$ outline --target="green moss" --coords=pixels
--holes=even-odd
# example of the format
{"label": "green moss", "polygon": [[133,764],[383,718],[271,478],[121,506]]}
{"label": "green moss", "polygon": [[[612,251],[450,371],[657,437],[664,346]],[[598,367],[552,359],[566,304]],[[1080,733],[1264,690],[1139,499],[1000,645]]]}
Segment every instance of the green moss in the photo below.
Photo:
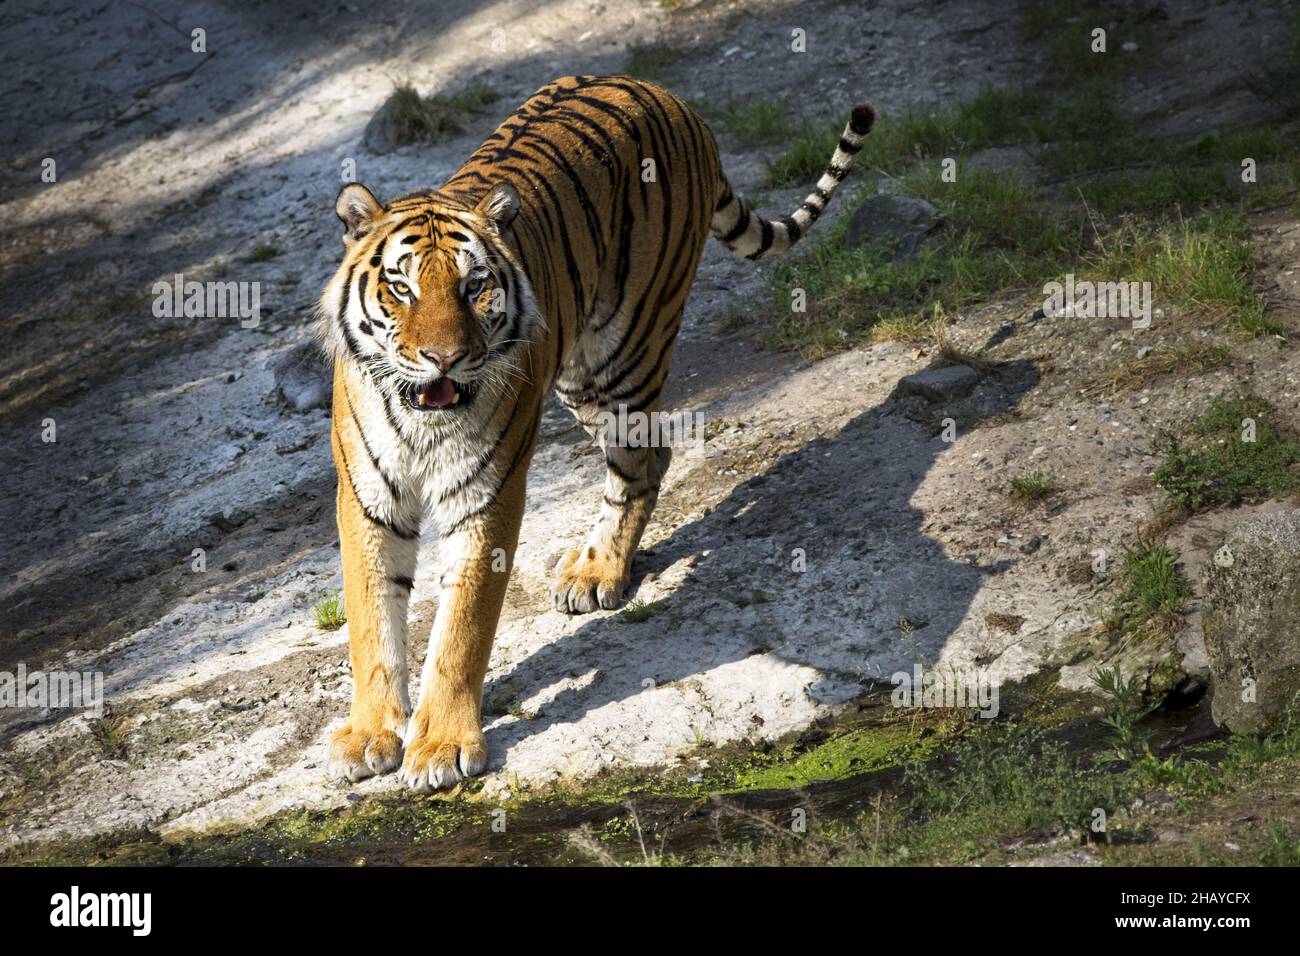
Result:
{"label": "green moss", "polygon": [[[560,864],[586,862],[673,864],[753,863],[946,864],[1000,860],[1010,843],[1084,832],[1097,808],[1105,809],[1113,839],[1129,839],[1149,824],[1124,809],[1156,785],[1179,795],[1179,807],[1202,808],[1206,799],[1243,792],[1273,763],[1283,768],[1300,754],[1300,701],[1273,736],[1212,741],[1146,767],[1146,708],[1122,693],[1107,714],[1120,714],[1129,730],[1127,758],[1107,761],[1118,750],[1114,724],[1097,718],[1094,699],[1057,691],[1051,674],[1002,688],[1001,703],[1010,720],[955,719],[951,712],[882,710],[880,695],[864,702],[864,710],[810,742],[807,734],[760,752],[740,744],[710,750],[703,780],[681,768],[626,771],[565,788],[550,788],[497,805],[464,792],[451,798],[371,798],[339,810],[284,811],[257,828],[164,841],[150,831],[134,830],[5,851],[0,862],[95,865],[484,862]],[[1239,861],[1289,860],[1288,830],[1247,846]],[[793,809],[804,810],[810,827],[805,835],[775,824]],[[491,826],[505,812],[506,828]]]}
{"label": "green moss", "polygon": [[883,727],[864,729],[836,736],[804,752],[799,752],[795,746],[787,746],[760,766],[739,772],[726,792],[796,788],[819,782],[838,780],[896,765],[913,753],[931,748],[923,747],[906,725],[901,723]]}

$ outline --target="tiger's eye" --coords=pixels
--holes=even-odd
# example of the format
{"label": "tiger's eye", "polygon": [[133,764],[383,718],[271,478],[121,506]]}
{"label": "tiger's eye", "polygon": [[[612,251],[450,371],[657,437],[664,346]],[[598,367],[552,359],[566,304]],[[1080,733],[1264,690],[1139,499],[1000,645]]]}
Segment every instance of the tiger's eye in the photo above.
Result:
{"label": "tiger's eye", "polygon": [[391,289],[397,294],[403,296],[409,296],[411,292],[410,287],[405,282],[399,281],[391,282]]}

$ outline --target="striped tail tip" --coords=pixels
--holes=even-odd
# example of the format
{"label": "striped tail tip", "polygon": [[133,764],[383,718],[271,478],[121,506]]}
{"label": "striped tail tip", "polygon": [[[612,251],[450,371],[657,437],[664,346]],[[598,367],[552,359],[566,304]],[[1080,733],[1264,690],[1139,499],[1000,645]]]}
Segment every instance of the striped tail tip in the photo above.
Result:
{"label": "striped tail tip", "polygon": [[829,162],[813,190],[791,215],[773,221],[753,214],[747,203],[735,195],[724,178],[711,225],[712,232],[721,242],[737,253],[753,260],[780,254],[800,239],[823,212],[833,194],[847,174],[867,135],[873,127],[876,115],[874,107],[864,102],[854,108]]}

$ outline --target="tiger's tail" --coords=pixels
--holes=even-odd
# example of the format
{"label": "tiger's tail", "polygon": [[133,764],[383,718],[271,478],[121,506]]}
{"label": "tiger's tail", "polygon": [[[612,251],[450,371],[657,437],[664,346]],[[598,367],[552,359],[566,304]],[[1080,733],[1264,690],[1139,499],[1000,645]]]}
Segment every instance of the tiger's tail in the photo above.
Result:
{"label": "tiger's tail", "polygon": [[795,244],[807,231],[824,210],[831,197],[844,178],[875,120],[875,110],[865,103],[855,107],[838,143],[835,151],[814,189],[793,214],[776,220],[768,220],[753,213],[747,203],[733,193],[725,177],[721,177],[721,189],[711,224],[712,234],[735,252],[753,260],[779,254]]}

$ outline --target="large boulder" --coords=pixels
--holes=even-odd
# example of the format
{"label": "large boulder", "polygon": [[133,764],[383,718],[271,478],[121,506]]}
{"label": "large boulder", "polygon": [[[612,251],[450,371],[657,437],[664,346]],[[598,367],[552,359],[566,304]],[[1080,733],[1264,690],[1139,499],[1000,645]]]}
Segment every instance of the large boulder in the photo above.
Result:
{"label": "large boulder", "polygon": [[1269,733],[1300,689],[1300,510],[1260,514],[1247,520],[1230,532],[1207,569],[1203,605],[1204,634],[1212,678],[1212,715],[1217,724],[1235,733]]}

